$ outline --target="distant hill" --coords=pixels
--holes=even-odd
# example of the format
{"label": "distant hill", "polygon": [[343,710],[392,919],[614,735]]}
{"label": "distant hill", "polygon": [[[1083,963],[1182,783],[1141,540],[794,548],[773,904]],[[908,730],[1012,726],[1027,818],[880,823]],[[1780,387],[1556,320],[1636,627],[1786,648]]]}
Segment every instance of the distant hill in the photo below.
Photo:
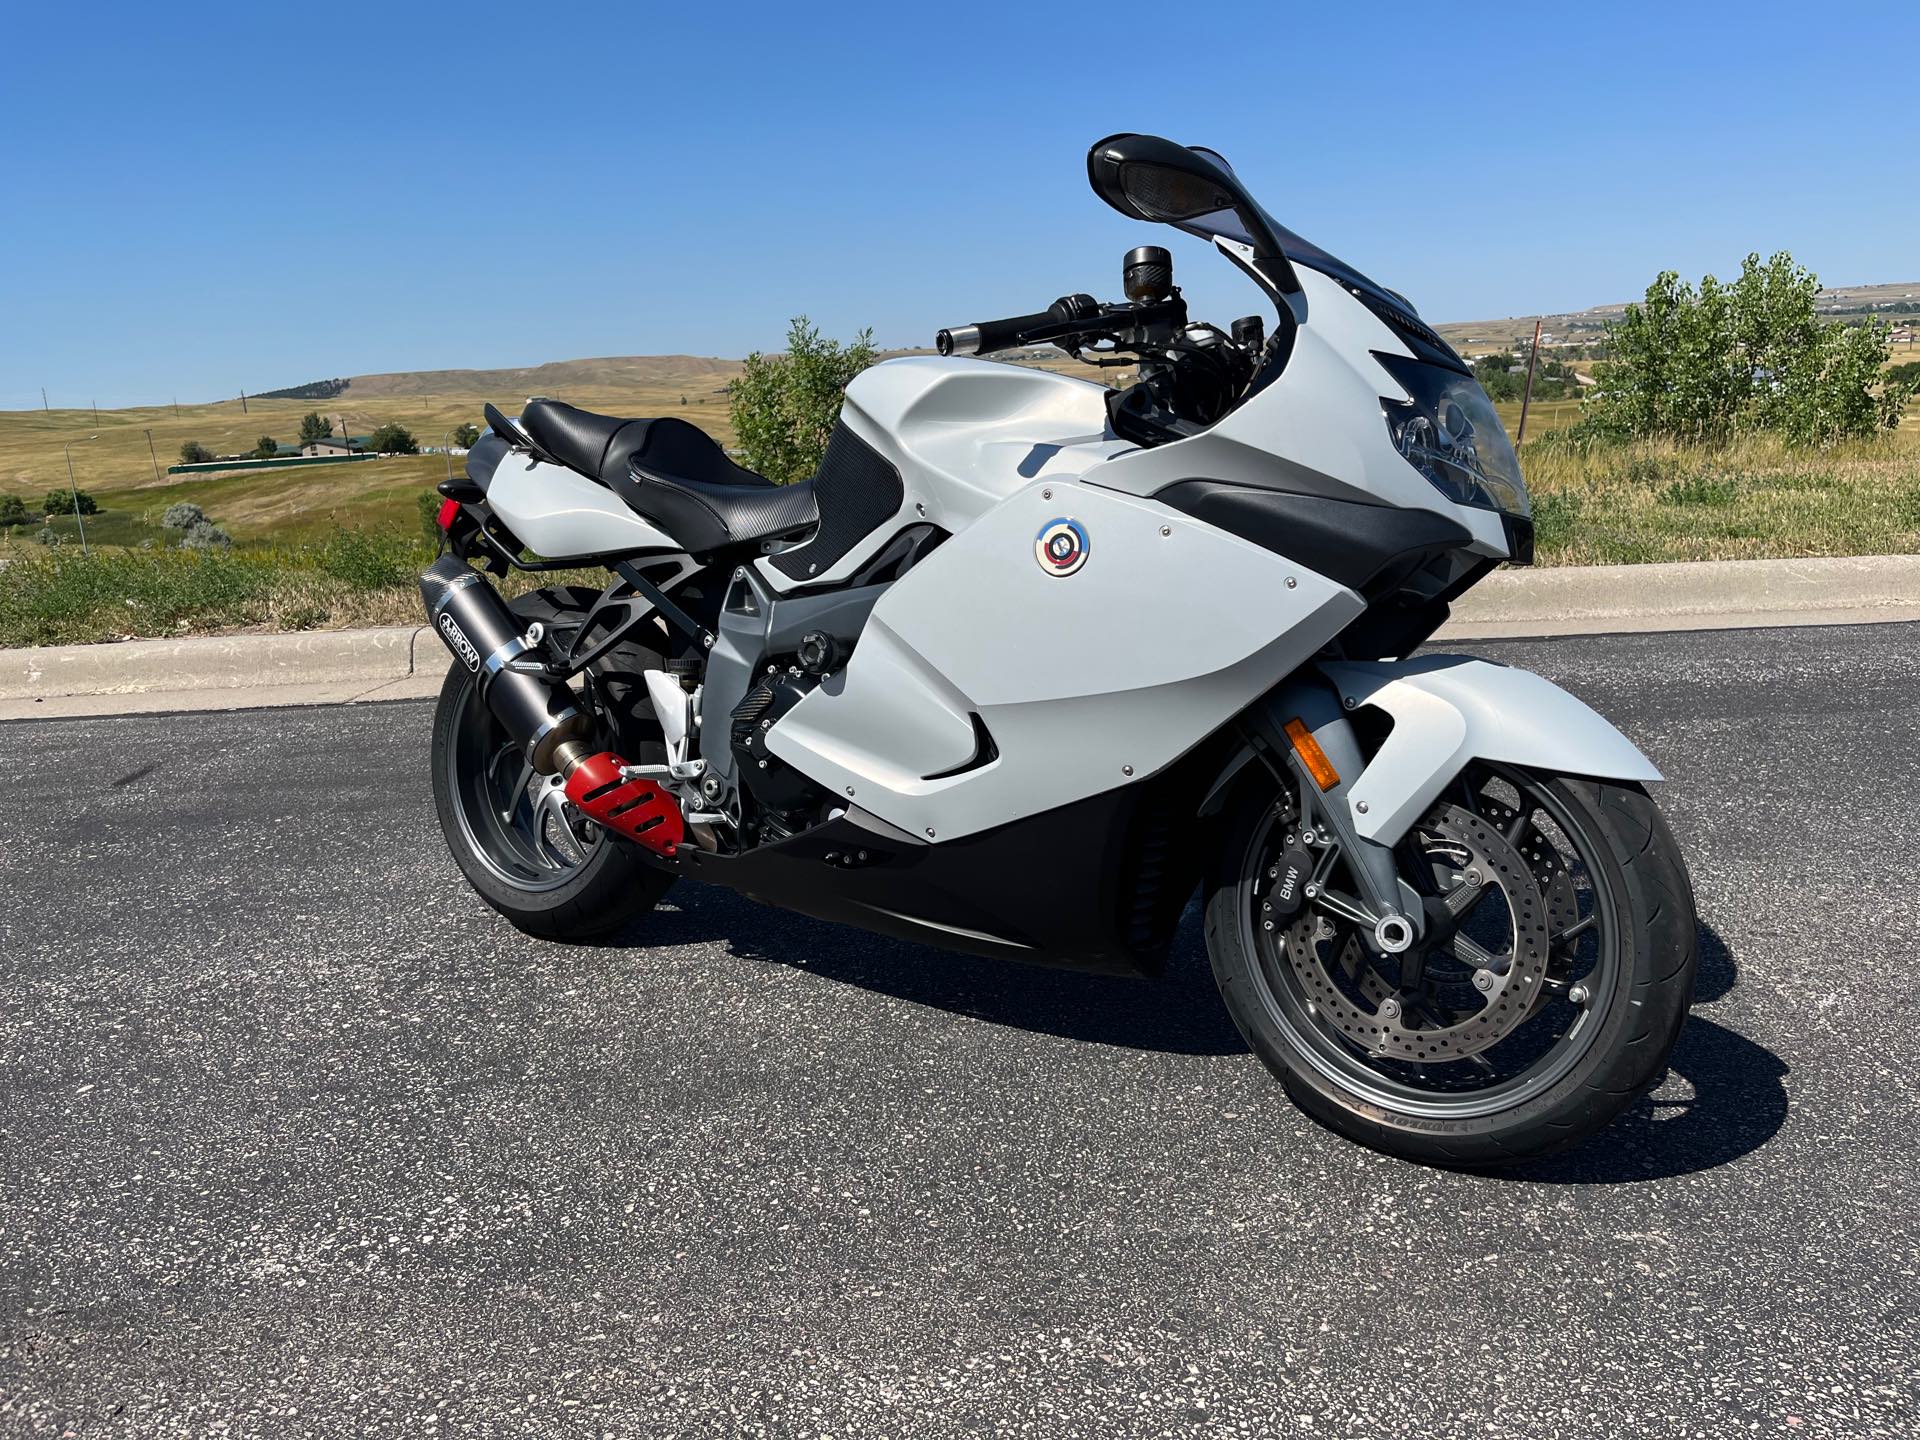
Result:
{"label": "distant hill", "polygon": [[[1605,324],[1622,316],[1627,302],[1593,306],[1585,310],[1543,315],[1511,316],[1496,320],[1452,321],[1436,324],[1434,328],[1456,348],[1476,353],[1508,348],[1531,337],[1536,320],[1540,320],[1545,344],[1560,346],[1593,344],[1603,340]],[[1815,303],[1820,312],[1840,319],[1876,313],[1896,325],[1920,312],[1920,280],[1914,282],[1828,287],[1819,292]]]}
{"label": "distant hill", "polygon": [[[512,401],[540,394],[560,395],[570,390],[680,384],[704,380],[725,383],[741,370],[738,360],[680,355],[588,358],[518,368],[437,370],[364,374],[329,383],[340,387],[332,393],[348,401],[427,395],[487,393]],[[292,391],[306,391],[313,387],[299,386]]]}

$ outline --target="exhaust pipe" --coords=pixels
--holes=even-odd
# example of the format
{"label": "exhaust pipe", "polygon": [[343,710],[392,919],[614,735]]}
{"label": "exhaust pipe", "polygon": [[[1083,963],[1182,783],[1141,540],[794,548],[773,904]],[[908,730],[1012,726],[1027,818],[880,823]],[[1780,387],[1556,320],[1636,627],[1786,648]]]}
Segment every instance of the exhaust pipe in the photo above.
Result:
{"label": "exhaust pipe", "polygon": [[588,720],[572,703],[571,693],[543,678],[509,668],[511,660],[536,649],[539,636],[531,630],[524,634],[503,599],[483,575],[452,555],[444,556],[420,576],[420,590],[431,624],[452,655],[476,676],[482,698],[541,774],[555,774],[566,766],[561,750],[585,734]]}
{"label": "exhaust pipe", "polygon": [[527,756],[537,774],[564,776],[567,799],[596,822],[663,856],[671,857],[684,837],[684,820],[677,799],[652,779],[626,777],[627,763],[611,751],[594,753],[589,743],[590,721],[575,705],[567,685],[513,667],[511,661],[539,649],[543,639],[536,625],[523,632],[507,605],[485,576],[449,554],[422,573],[418,583],[430,622],[453,657],[474,675],[483,701]]}

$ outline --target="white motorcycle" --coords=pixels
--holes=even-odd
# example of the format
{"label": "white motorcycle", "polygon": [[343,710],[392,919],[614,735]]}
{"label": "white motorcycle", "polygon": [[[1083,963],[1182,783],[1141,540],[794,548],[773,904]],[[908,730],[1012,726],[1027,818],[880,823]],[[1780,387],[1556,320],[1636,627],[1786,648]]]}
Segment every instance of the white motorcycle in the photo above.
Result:
{"label": "white motorcycle", "polygon": [[[447,552],[421,579],[429,617],[455,657],[433,724],[434,793],[452,855],[484,900],[531,933],[566,938],[605,933],[651,907],[679,874],[938,948],[1151,975],[1197,888],[1219,989],[1247,1042],[1313,1116],[1362,1143],[1430,1163],[1493,1165],[1565,1148],[1605,1125],[1659,1078],[1689,1007],[1695,966],[1695,915],[1682,856],[1642,785],[1660,776],[1638,749],[1586,706],[1535,675],[1469,657],[1414,653],[1462,592],[1499,564],[1531,560],[1529,505],[1513,447],[1468,367],[1404,300],[1272,221],[1217,153],[1125,133],[1095,144],[1087,162],[1095,193],[1124,214],[1198,235],[1253,280],[1276,312],[1221,328],[1189,319],[1164,248],[1127,254],[1122,303],[1068,295],[1043,312],[939,332],[936,355],[884,361],[854,380],[816,477],[779,487],[735,465],[710,437],[679,418],[619,419],[536,398],[512,421],[496,410],[441,510]],[[1042,343],[1134,375],[1123,388],[969,356]],[[561,585],[505,602],[483,571],[607,569],[604,589]]]}

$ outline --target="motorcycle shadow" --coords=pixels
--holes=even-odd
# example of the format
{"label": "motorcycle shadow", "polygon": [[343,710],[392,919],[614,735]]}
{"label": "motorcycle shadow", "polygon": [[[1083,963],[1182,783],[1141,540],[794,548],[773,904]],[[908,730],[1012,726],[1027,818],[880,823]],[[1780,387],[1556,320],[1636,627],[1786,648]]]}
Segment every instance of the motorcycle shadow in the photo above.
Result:
{"label": "motorcycle shadow", "polygon": [[[1497,1173],[1502,1179],[1565,1184],[1610,1184],[1670,1178],[1711,1169],[1747,1155],[1767,1143],[1786,1122],[1789,1104],[1783,1081],[1790,1069],[1773,1051],[1697,1013],[1689,1018],[1671,1058],[1669,1078],[1594,1139],[1570,1153]],[[1697,932],[1699,958],[1695,1004],[1709,1003],[1723,997],[1737,985],[1737,968],[1730,949],[1711,925],[1700,921]]]}
{"label": "motorcycle shadow", "polygon": [[[612,943],[653,947],[721,942],[740,958],[783,966],[913,1003],[976,1019],[1067,1039],[1170,1054],[1216,1056],[1248,1053],[1216,992],[1195,906],[1184,916],[1163,976],[1153,981],[1110,977],[945,952],[764,907],[723,889],[682,880],[656,911]],[[1690,1017],[1671,1058],[1669,1078],[1598,1136],[1568,1154],[1493,1173],[1499,1179],[1558,1184],[1614,1184],[1677,1177],[1727,1164],[1765,1145],[1787,1119],[1786,1064],[1765,1047],[1697,1013]],[[1696,1004],[1718,1001],[1738,984],[1735,960],[1717,931],[1700,923]]]}
{"label": "motorcycle shadow", "polygon": [[740,958],[781,965],[902,1000],[993,1023],[1074,1040],[1147,1051],[1204,1056],[1246,1053],[1246,1047],[1218,997],[1201,938],[1197,908],[1185,915],[1162,977],[1148,980],[1100,975],[942,951],[761,906],[719,887],[704,886],[682,879],[658,908],[629,931],[610,937],[615,943],[649,947],[719,942]]}

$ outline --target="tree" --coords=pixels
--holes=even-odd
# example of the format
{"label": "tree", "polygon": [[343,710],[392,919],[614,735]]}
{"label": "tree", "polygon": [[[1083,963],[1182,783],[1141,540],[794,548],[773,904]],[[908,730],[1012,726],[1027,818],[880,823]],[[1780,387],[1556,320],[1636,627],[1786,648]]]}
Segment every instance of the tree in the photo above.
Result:
{"label": "tree", "polygon": [[20,496],[10,494],[0,498],[0,527],[8,527],[25,523],[31,518],[26,505]]}
{"label": "tree", "polygon": [[410,432],[396,422],[390,422],[377,428],[371,435],[369,445],[373,451],[383,454],[418,454],[418,444]]}
{"label": "tree", "polygon": [[470,449],[477,441],[481,433],[479,427],[471,423],[465,423],[456,427],[452,433],[453,442],[457,447]]}
{"label": "tree", "polygon": [[197,441],[187,441],[180,448],[180,463],[185,464],[209,463],[217,458],[212,451]]}
{"label": "tree", "polygon": [[164,528],[187,530],[196,524],[208,520],[201,506],[191,502],[178,502],[171,505],[163,512],[161,523]]}
{"label": "tree", "polygon": [[59,488],[48,491],[45,505],[45,513],[53,515],[73,514],[90,515],[98,512],[98,505],[88,492]]}
{"label": "tree", "polygon": [[330,422],[316,412],[310,412],[300,421],[299,442],[302,446],[327,438],[331,432]]}
{"label": "tree", "polygon": [[817,471],[839,412],[846,384],[875,360],[870,329],[861,331],[850,345],[824,339],[803,315],[790,322],[787,353],[769,355],[756,352],[747,358],[742,374],[728,388],[731,416],[749,467],[783,484],[805,478]]}
{"label": "tree", "polygon": [[258,441],[255,452],[256,458],[265,459],[274,458],[278,453],[278,443],[272,436],[261,436]]}
{"label": "tree", "polygon": [[1649,287],[1641,304],[1628,306],[1620,321],[1607,326],[1610,359],[1599,365],[1580,428],[1587,435],[1617,439],[1665,438],[1718,446],[1742,431],[1772,431],[1804,446],[1863,436],[1898,423],[1914,387],[1881,374],[1889,353],[1886,326],[1876,318],[1858,327],[1824,323],[1815,309],[1819,280],[1782,251],[1763,263],[1757,253],[1747,256],[1740,278],[1727,287],[1707,275],[1697,290],[1666,271]]}

